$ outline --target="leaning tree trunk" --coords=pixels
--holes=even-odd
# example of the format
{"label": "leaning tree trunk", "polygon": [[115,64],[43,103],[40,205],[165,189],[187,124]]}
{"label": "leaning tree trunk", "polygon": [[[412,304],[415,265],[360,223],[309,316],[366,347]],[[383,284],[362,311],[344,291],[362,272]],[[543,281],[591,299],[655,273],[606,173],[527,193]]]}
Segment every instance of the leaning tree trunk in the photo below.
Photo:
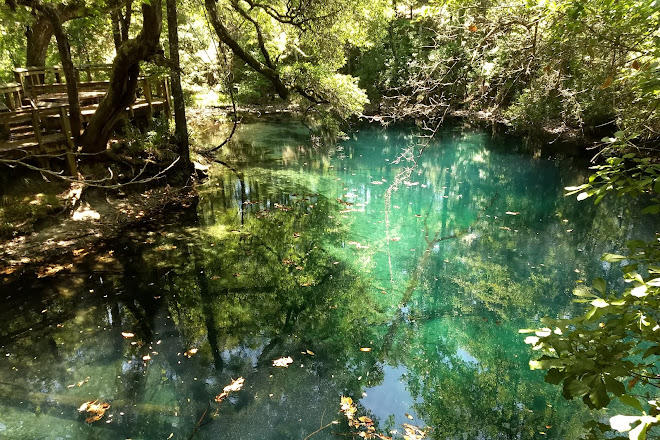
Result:
{"label": "leaning tree trunk", "polygon": [[[204,3],[211,23],[220,41],[228,46],[236,56],[240,58],[253,69],[270,81],[281,98],[286,100],[291,93],[277,71],[272,67],[262,63],[253,56],[250,52],[245,49],[230,35],[229,31],[222,22],[218,13],[216,2],[218,0],[205,0]],[[266,62],[270,62],[270,58],[266,58]],[[263,44],[261,50],[265,52]]]}
{"label": "leaning tree trunk", "polygon": [[81,138],[82,152],[100,152],[105,150],[112,131],[116,123],[125,116],[126,108],[134,102],[140,70],[139,62],[159,53],[159,40],[162,24],[162,11],[161,0],[152,0],[148,3],[142,3],[143,27],[138,36],[123,43],[114,59],[108,92],[97,108]]}
{"label": "leaning tree trunk", "polygon": [[189,151],[189,139],[185,111],[185,105],[183,92],[181,84],[177,15],[176,0],[166,0],[170,61],[175,65],[171,70],[171,85],[173,98],[175,123],[175,135],[178,152],[182,160],[182,165],[192,172]]}
{"label": "leaning tree trunk", "polygon": [[26,55],[26,67],[35,66],[41,67],[45,65],[48,47],[53,34],[53,30],[49,20],[43,15],[40,14],[36,16],[33,24],[28,27],[25,34],[27,38]]}
{"label": "leaning tree trunk", "polygon": [[67,36],[64,31],[60,17],[55,7],[51,4],[40,4],[38,6],[38,10],[44,14],[50,23],[52,30],[55,35],[62,66],[66,80],[67,94],[69,106],[71,129],[75,140],[78,142],[80,137],[81,125],[81,113],[79,101],[75,70],[71,57],[69,41]]}

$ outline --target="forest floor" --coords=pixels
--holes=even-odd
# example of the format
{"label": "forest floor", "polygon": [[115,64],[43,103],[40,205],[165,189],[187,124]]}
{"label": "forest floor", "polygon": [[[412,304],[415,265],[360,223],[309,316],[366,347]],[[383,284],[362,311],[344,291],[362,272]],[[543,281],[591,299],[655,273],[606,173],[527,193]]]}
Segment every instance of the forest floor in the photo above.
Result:
{"label": "forest floor", "polygon": [[[17,230],[14,237],[4,237],[0,242],[0,286],[12,283],[19,277],[46,277],[70,268],[80,259],[103,243],[118,237],[125,231],[150,222],[156,222],[168,216],[171,211],[189,207],[195,203],[196,193],[192,185],[177,187],[167,185],[155,185],[148,189],[134,188],[120,193],[88,188],[72,208],[71,201],[81,189],[80,184],[72,184],[69,188],[56,196],[60,203],[49,210],[33,212],[23,217],[23,227],[31,230]],[[52,194],[41,198],[52,199]],[[40,199],[33,194],[33,200]]]}

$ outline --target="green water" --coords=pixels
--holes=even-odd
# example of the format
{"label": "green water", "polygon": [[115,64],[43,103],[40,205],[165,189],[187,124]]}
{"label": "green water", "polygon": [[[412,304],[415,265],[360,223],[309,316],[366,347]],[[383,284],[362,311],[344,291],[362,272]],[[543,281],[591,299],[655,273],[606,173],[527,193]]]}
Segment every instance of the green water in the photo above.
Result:
{"label": "green water", "polygon": [[[120,241],[104,245],[71,268],[56,275],[2,288],[0,318],[0,439],[302,439],[333,420],[339,420],[310,438],[329,439],[351,432],[339,410],[341,395],[353,398],[358,415],[372,418],[378,432],[402,438],[404,422],[427,429],[429,439],[577,439],[590,415],[580,402],[565,402],[557,388],[544,383],[542,373],[529,371],[530,351],[517,329],[538,325],[542,316],[570,316],[578,310],[571,302],[571,288],[598,275],[616,281],[617,271],[599,260],[600,253],[619,250],[624,240],[652,232],[622,200],[609,200],[598,206],[564,197],[562,187],[581,183],[589,171],[581,160],[522,152],[516,140],[448,127],[421,154],[397,160],[403,148],[416,142],[413,129],[363,129],[335,148],[324,147],[294,122],[243,124],[236,141],[218,156],[235,170],[217,164],[187,209],[172,213],[165,224],[131,229]],[[88,424],[77,410],[83,402],[97,400],[112,405],[101,420]],[[212,402],[225,386],[241,376],[246,385],[220,403]],[[273,367],[273,360],[288,356],[294,360],[287,368]]]}

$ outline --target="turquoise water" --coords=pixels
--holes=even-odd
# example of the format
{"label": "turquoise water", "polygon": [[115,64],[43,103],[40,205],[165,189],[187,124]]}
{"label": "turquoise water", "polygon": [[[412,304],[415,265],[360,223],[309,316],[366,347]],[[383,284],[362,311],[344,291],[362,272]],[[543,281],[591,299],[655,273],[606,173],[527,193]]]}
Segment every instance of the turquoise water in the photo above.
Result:
{"label": "turquoise water", "polygon": [[[222,149],[219,158],[234,169],[216,163],[187,209],[173,213],[166,223],[136,228],[81,259],[72,269],[1,289],[4,306],[0,313],[0,439],[306,439],[328,439],[353,433],[340,409],[341,396],[352,398],[359,416],[371,418],[377,433],[403,439],[406,424],[424,430],[429,439],[572,439],[581,436],[583,422],[592,416],[580,402],[565,402],[558,388],[544,383],[542,374],[527,368],[532,354],[517,329],[538,326],[541,316],[570,316],[580,310],[571,302],[571,288],[598,276],[617,280],[617,270],[598,260],[601,253],[619,249],[625,240],[652,232],[623,200],[609,200],[598,206],[563,196],[563,187],[581,183],[588,174],[584,161],[525,152],[517,140],[454,127],[446,128],[421,153],[414,128],[363,128],[335,147],[324,146],[299,124],[283,122],[243,124],[233,144]],[[85,423],[90,413],[77,411],[87,400],[111,404],[100,420]],[[243,388],[216,403],[213,398],[238,377],[244,378]],[[288,367],[273,367],[273,360],[291,357]]]}

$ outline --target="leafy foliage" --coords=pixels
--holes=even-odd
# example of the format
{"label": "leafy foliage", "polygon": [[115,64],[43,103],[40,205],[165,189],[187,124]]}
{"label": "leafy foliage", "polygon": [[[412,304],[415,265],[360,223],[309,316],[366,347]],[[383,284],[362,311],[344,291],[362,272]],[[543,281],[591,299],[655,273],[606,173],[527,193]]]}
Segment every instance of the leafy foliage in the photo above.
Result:
{"label": "leafy foliage", "polygon": [[[588,426],[591,430],[588,438],[598,438],[601,433],[610,429],[628,433],[631,440],[644,439],[660,422],[660,409],[656,399],[659,377],[657,369],[660,352],[660,234],[650,241],[634,240],[627,243],[628,251],[623,254],[606,253],[601,257],[604,263],[621,265],[624,286],[623,290],[609,285],[601,278],[593,279],[591,286],[580,286],[573,291],[577,302],[591,305],[585,314],[573,318],[555,319],[543,318],[544,328],[531,331],[536,335],[528,336],[525,341],[544,354],[539,358],[530,362],[531,369],[547,370],[545,381],[554,384],[562,384],[564,397],[568,399],[581,398],[588,407],[598,409],[607,407],[614,398],[638,412],[636,416],[618,415],[610,418],[610,426],[593,421]],[[648,158],[637,158],[634,153],[621,157],[609,158],[606,164],[593,167],[596,171],[585,185],[566,188],[580,200],[595,196],[598,204],[609,191],[620,195],[637,196],[653,192],[660,192],[657,166]],[[646,213],[657,214],[660,210],[657,198],[652,198],[654,204],[644,209]],[[616,138],[623,138],[623,133],[616,133]]]}

